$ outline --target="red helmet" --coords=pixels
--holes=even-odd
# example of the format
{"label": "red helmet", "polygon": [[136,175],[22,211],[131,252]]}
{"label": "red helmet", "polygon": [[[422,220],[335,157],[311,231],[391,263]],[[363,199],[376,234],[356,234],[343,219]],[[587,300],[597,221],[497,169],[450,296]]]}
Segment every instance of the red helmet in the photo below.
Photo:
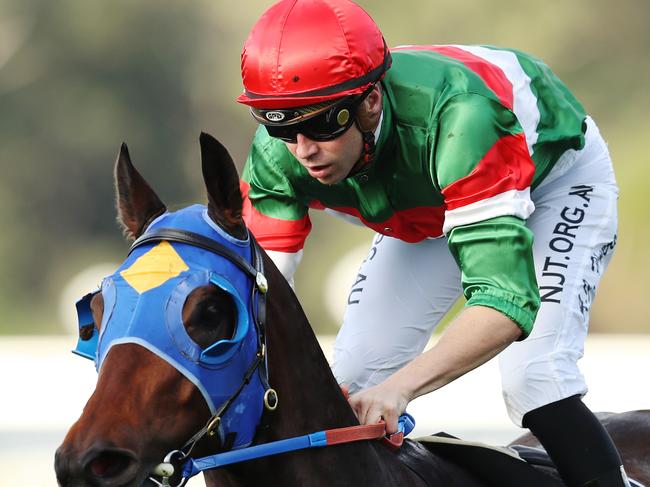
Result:
{"label": "red helmet", "polygon": [[391,63],[390,55],[380,30],[370,16],[358,5],[348,0],[281,0],[268,9],[253,28],[244,46],[241,59],[242,78],[245,89],[236,101],[257,108],[290,108],[314,104],[348,95],[363,93],[370,85],[381,79]]}

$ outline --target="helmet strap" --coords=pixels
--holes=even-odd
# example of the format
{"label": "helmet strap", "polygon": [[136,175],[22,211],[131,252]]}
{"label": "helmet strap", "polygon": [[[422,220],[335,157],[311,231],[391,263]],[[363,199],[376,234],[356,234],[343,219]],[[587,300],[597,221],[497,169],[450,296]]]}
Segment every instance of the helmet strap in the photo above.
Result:
{"label": "helmet strap", "polygon": [[358,128],[362,135],[362,147],[360,157],[350,171],[347,177],[351,177],[361,171],[373,161],[376,147],[374,132],[370,130],[364,130],[360,125],[357,118],[355,118],[355,126]]}

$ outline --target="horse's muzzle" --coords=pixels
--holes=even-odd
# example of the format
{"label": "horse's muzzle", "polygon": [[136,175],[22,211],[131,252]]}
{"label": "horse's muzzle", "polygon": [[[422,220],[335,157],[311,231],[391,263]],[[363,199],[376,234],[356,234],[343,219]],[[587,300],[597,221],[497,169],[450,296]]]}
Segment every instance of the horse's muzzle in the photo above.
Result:
{"label": "horse's muzzle", "polygon": [[55,461],[55,468],[58,484],[62,487],[73,487],[92,486],[101,487],[124,486],[134,484],[139,472],[140,464],[135,453],[129,450],[110,446],[100,445],[93,446],[80,453],[64,443],[56,452]]}

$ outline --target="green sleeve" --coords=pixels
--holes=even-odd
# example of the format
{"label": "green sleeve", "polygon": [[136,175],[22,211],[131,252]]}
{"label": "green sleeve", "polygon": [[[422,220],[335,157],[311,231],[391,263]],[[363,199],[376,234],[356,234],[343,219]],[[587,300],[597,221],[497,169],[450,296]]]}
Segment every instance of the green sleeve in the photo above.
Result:
{"label": "green sleeve", "polygon": [[456,181],[468,176],[491,149],[504,137],[521,134],[523,130],[513,112],[494,100],[475,93],[467,93],[453,96],[445,104],[439,115],[434,165],[434,177],[442,190]]}
{"label": "green sleeve", "polygon": [[248,197],[257,211],[267,216],[281,220],[301,220],[308,212],[308,206],[300,201],[283,167],[292,164],[292,156],[281,141],[269,137],[263,127],[259,127],[254,138],[241,178],[249,185]]}
{"label": "green sleeve", "polygon": [[449,247],[460,268],[463,291],[467,301],[466,306],[482,305],[499,311],[517,323],[523,333],[521,340],[530,334],[540,303],[540,297],[535,274],[532,251],[533,234],[521,219],[509,216],[503,216],[468,225],[457,227],[451,231],[448,240]]}

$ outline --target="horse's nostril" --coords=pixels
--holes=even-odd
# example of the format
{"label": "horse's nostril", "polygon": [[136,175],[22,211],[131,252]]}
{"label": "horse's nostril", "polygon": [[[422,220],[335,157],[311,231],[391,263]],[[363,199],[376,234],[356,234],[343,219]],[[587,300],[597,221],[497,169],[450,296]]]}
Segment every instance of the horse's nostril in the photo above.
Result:
{"label": "horse's nostril", "polygon": [[128,460],[119,455],[111,453],[107,453],[101,455],[90,463],[89,467],[94,476],[101,477],[109,475],[111,471],[122,471],[128,464]]}
{"label": "horse's nostril", "polygon": [[91,456],[86,462],[84,469],[88,478],[94,478],[100,480],[119,478],[123,480],[127,480],[132,476],[136,475],[138,462],[134,454],[127,450],[117,449],[110,449],[101,451]]}

